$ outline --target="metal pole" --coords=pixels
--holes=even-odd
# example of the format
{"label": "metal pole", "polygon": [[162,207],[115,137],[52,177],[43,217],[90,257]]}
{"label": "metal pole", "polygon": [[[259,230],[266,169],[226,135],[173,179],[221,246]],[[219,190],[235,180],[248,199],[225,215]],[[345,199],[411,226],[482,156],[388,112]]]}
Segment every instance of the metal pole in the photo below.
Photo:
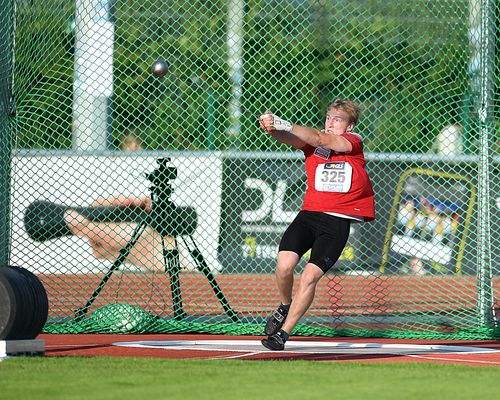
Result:
{"label": "metal pole", "polygon": [[482,326],[491,325],[493,318],[491,247],[491,212],[490,170],[492,163],[492,156],[490,150],[491,139],[493,135],[493,108],[495,73],[495,16],[493,0],[481,0],[480,39],[480,92],[478,108],[478,117],[480,125],[479,134],[478,196],[478,270],[477,274],[478,284],[478,303],[479,321]]}
{"label": "metal pole", "polygon": [[481,0],[469,0],[469,25],[468,36],[469,46],[471,53],[467,69],[470,79],[469,88],[462,101],[462,112],[461,112],[463,132],[464,152],[468,154],[472,153],[474,149],[474,141],[479,133],[479,125],[477,113],[478,107],[481,82],[480,81],[480,62],[481,56],[480,51],[481,43],[480,39],[481,25]]}
{"label": "metal pole", "polygon": [[9,127],[9,119],[13,113],[12,92],[13,57],[14,9],[12,0],[0,0],[0,7],[1,11],[0,16],[0,53],[0,265],[9,265],[10,249],[10,180],[12,144],[12,140]]}
{"label": "metal pole", "polygon": [[109,147],[111,132],[110,110],[113,88],[114,23],[112,17],[112,0],[76,0],[75,19],[75,59],[73,109],[73,132],[74,140],[73,147],[79,150],[88,151],[95,150],[100,151],[105,150]]}
{"label": "metal pole", "polygon": [[231,122],[227,132],[231,142],[234,143],[240,134],[241,128],[241,104],[243,93],[243,42],[244,30],[245,0],[229,0],[227,7],[228,9],[227,32],[227,43],[229,74],[231,81],[231,97],[229,103],[229,110]]}

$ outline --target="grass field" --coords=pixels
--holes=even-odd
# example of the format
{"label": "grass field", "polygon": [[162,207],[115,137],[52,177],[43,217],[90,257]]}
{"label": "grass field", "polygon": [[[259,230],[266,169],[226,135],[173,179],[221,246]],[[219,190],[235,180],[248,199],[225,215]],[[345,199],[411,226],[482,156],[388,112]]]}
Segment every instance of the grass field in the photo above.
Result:
{"label": "grass field", "polygon": [[161,399],[236,399],[240,400],[255,399],[399,399],[443,399],[491,399],[498,398],[500,391],[499,367],[427,364],[423,363],[345,363],[306,361],[183,360],[165,359],[97,357],[15,357],[0,362],[0,396],[1,400],[76,399],[138,399],[142,400]]}

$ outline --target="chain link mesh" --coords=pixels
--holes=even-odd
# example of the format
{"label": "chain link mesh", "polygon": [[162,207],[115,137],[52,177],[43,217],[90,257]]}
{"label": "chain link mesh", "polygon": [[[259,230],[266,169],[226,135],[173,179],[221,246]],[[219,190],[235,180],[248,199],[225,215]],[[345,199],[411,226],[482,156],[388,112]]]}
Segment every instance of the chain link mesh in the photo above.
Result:
{"label": "chain link mesh", "polygon": [[[348,244],[335,268],[320,281],[314,303],[293,333],[300,335],[343,335],[435,338],[499,338],[494,310],[498,305],[498,231],[489,223],[498,217],[498,139],[495,100],[497,94],[495,77],[496,55],[487,45],[496,41],[494,10],[485,13],[488,1],[400,1],[246,0],[208,1],[14,0],[13,92],[16,109],[9,126],[12,142],[10,263],[31,269],[41,278],[49,296],[50,308],[45,333],[198,332],[262,335],[263,322],[279,303],[273,273],[280,236],[299,210],[306,183],[302,154],[274,141],[260,130],[257,117],[267,109],[295,123],[322,128],[327,105],[338,96],[353,98],[363,106],[363,115],[356,129],[363,135],[367,160],[376,195],[377,220],[369,224],[354,224]],[[160,59],[166,63],[160,77],[152,74],[152,64]],[[297,278],[307,260],[307,253],[297,269]]]}

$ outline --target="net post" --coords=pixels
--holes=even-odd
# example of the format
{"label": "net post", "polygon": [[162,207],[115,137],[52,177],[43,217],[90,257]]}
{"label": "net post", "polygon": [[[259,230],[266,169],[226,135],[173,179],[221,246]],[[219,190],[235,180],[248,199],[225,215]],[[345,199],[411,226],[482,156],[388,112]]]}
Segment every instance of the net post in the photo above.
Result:
{"label": "net post", "polygon": [[491,252],[491,213],[490,198],[491,200],[490,180],[492,160],[490,145],[493,129],[493,108],[495,73],[495,31],[494,2],[490,0],[480,0],[480,33],[479,37],[480,43],[480,97],[478,107],[478,116],[480,124],[479,137],[478,192],[478,271],[477,275],[478,285],[478,315],[480,325],[487,327],[493,323],[492,265]]}
{"label": "net post", "polygon": [[9,265],[10,233],[10,177],[12,144],[9,126],[9,120],[13,113],[12,94],[11,89],[12,85],[13,61],[13,55],[12,51],[13,41],[13,26],[14,12],[13,1],[9,0],[0,0],[2,12],[0,16],[0,26],[8,27],[4,29],[0,29],[0,48],[8,50],[0,52],[0,183],[0,225],[0,265]]}

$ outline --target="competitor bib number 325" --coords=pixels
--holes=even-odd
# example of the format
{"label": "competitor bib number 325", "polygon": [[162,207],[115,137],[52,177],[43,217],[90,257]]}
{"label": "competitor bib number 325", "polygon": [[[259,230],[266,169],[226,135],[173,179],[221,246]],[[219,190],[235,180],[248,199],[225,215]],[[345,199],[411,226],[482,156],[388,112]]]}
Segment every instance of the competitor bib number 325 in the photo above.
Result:
{"label": "competitor bib number 325", "polygon": [[352,168],[348,162],[331,162],[327,163],[319,164],[316,169],[315,180],[315,190],[323,192],[334,192],[345,193],[349,191],[352,181]]}

